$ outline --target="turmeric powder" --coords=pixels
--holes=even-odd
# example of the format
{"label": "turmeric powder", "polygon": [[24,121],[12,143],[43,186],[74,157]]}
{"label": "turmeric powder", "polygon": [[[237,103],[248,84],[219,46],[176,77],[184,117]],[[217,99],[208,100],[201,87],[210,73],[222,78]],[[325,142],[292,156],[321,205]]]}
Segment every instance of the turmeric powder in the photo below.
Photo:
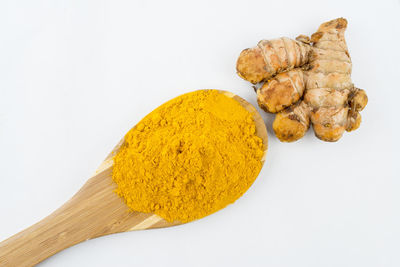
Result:
{"label": "turmeric powder", "polygon": [[253,115],[243,107],[235,100],[215,90],[199,90],[178,97],[164,104],[149,114],[126,134],[123,145],[115,156],[112,177],[117,185],[116,193],[123,198],[125,202],[132,210],[147,213],[154,213],[171,222],[178,221],[183,223],[198,219],[215,212],[223,208],[237,199],[249,188],[256,178],[262,166],[261,160],[264,153],[263,140],[257,136]]}

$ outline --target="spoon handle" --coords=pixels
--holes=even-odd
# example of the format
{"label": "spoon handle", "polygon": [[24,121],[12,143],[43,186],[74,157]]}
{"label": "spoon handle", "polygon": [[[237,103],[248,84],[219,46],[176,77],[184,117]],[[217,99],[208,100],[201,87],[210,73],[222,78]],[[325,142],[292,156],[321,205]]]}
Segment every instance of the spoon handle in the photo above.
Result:
{"label": "spoon handle", "polygon": [[107,169],[102,172],[89,179],[79,192],[60,208],[41,221],[0,243],[0,266],[32,266],[42,261],[52,255],[62,250],[80,242],[107,234],[131,230],[132,226],[146,219],[150,215],[134,212],[129,212],[127,207],[122,201],[113,191],[114,186],[110,177],[111,173],[111,169]]}

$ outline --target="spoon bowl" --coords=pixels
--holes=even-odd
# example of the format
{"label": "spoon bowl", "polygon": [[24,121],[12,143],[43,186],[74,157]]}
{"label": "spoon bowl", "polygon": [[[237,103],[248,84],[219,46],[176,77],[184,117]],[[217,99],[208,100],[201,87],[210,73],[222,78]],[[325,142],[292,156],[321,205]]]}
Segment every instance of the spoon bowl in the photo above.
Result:
{"label": "spoon bowl", "polygon": [[[109,234],[139,230],[168,227],[181,224],[180,222],[169,222],[154,214],[131,211],[119,196],[114,192],[116,185],[112,179],[113,156],[118,152],[125,139],[122,139],[115,147],[98,168],[95,173],[71,199],[50,215],[39,222],[0,243],[0,266],[33,266],[54,254],[64,249],[84,241]],[[255,108],[249,103],[240,97],[227,91],[218,90],[218,92],[232,98],[253,114],[256,127],[256,135],[263,139],[264,155],[261,161],[264,163],[267,149],[267,131],[262,118]]]}

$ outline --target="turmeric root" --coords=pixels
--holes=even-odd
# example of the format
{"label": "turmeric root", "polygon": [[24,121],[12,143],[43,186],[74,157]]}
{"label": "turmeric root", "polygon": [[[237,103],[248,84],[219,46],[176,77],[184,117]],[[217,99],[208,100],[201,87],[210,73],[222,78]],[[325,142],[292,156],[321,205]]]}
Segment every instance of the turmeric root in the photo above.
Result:
{"label": "turmeric root", "polygon": [[261,82],[265,82],[257,91],[257,101],[260,107],[269,113],[278,113],[274,121],[273,126],[275,133],[280,140],[286,142],[295,141],[303,137],[311,124],[317,137],[325,141],[336,141],[340,139],[344,131],[352,131],[357,129],[362,121],[359,112],[366,106],[368,99],[364,90],[356,88],[351,81],[351,73],[352,65],[345,40],[344,33],[347,26],[347,19],[339,18],[322,24],[316,33],[312,34],[310,38],[301,34],[294,40],[285,37],[277,39],[260,41],[256,47],[248,49],[242,51],[237,62],[237,72],[240,77],[255,84]]}

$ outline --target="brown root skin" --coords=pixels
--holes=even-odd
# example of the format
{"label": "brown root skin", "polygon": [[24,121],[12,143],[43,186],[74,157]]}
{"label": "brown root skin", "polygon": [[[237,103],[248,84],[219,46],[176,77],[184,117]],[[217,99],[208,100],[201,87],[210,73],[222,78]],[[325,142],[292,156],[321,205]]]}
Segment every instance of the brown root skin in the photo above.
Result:
{"label": "brown root skin", "polygon": [[295,69],[290,71],[278,74],[271,80],[269,80],[263,84],[261,88],[257,90],[257,99],[259,106],[268,112],[272,113],[276,113],[281,111],[295,103],[299,101],[303,94],[304,90],[304,82],[303,73],[301,69]]}
{"label": "brown root skin", "polygon": [[332,142],[337,141],[341,137],[344,132],[346,128],[346,124],[348,115],[348,108],[343,107],[338,109],[337,107],[323,107],[325,108],[320,108],[311,112],[311,119],[313,126],[314,131],[316,136],[322,140]]}
{"label": "brown root skin", "polygon": [[237,62],[237,66],[236,67],[238,75],[242,78],[254,84],[258,83],[269,77],[269,73],[265,69],[265,64],[263,56],[260,49],[255,48],[253,49],[246,49],[242,51]]}
{"label": "brown root skin", "polygon": [[361,115],[359,112],[364,109],[368,101],[368,98],[364,90],[356,88],[355,89],[355,93],[351,97],[349,101],[349,104],[350,108],[347,123],[346,131],[350,132],[355,130],[358,129],[361,123]]}
{"label": "brown root skin", "polygon": [[306,44],[310,44],[311,42],[310,37],[309,37],[305,35],[298,35],[300,36],[296,37],[296,40],[302,42]]}
{"label": "brown root skin", "polygon": [[327,32],[332,30],[333,29],[343,32],[346,30],[348,22],[347,21],[345,18],[338,18],[321,24],[318,30],[318,32]]}
{"label": "brown root skin", "polygon": [[355,111],[350,116],[349,114],[348,123],[346,129],[347,132],[350,132],[355,130],[359,128],[361,121],[361,116],[359,112]]}
{"label": "brown root skin", "polygon": [[318,31],[311,35],[311,42],[315,43],[319,41],[323,36],[325,32],[333,31],[331,30],[334,29],[339,32],[342,33],[346,30],[348,22],[347,21],[345,18],[339,18],[324,23],[320,25]]}
{"label": "brown root skin", "polygon": [[236,64],[236,69],[239,76],[244,79],[254,84],[267,80],[274,76],[278,73],[290,70],[301,66],[307,63],[310,56],[311,49],[310,45],[302,42],[293,40],[285,37],[271,40],[261,40],[256,47],[245,49],[240,54]]}
{"label": "brown root skin", "polygon": [[308,129],[310,124],[310,111],[307,105],[302,101],[300,101],[277,114],[273,123],[273,128],[276,135],[280,141],[285,142],[292,142],[296,141],[300,139],[304,136]]}
{"label": "brown root skin", "polygon": [[[343,18],[338,18],[321,24],[317,31],[309,37],[301,34],[294,40],[284,37],[276,39],[260,41],[256,47],[244,50],[238,60],[238,69],[244,69],[240,76],[252,82],[266,81],[257,91],[257,101],[260,107],[268,112],[278,113],[272,127],[280,141],[291,142],[300,139],[312,123],[315,134],[319,139],[330,142],[334,142],[340,139],[344,132],[356,130],[360,126],[361,120],[360,112],[367,104],[368,98],[364,90],[355,88],[351,79],[352,64],[344,36],[347,25],[347,20]],[[257,60],[253,60],[249,53],[259,53]],[[257,69],[253,74],[251,69]]]}
{"label": "brown root skin", "polygon": [[345,129],[345,127],[343,126],[329,126],[318,124],[313,124],[314,134],[315,132],[316,137],[324,141],[331,142],[335,142],[339,140],[342,136]]}
{"label": "brown root skin", "polygon": [[361,111],[364,109],[368,102],[368,98],[365,91],[362,89],[357,89],[357,91],[355,95],[353,97],[350,102],[351,107],[354,107],[356,111]]}
{"label": "brown root skin", "polygon": [[292,142],[296,141],[300,139],[304,136],[308,129],[308,127],[305,127],[303,124],[296,120],[291,119],[287,116],[286,116],[282,113],[278,113],[275,118],[275,119],[273,123],[273,129],[276,135],[280,141],[285,142]]}

